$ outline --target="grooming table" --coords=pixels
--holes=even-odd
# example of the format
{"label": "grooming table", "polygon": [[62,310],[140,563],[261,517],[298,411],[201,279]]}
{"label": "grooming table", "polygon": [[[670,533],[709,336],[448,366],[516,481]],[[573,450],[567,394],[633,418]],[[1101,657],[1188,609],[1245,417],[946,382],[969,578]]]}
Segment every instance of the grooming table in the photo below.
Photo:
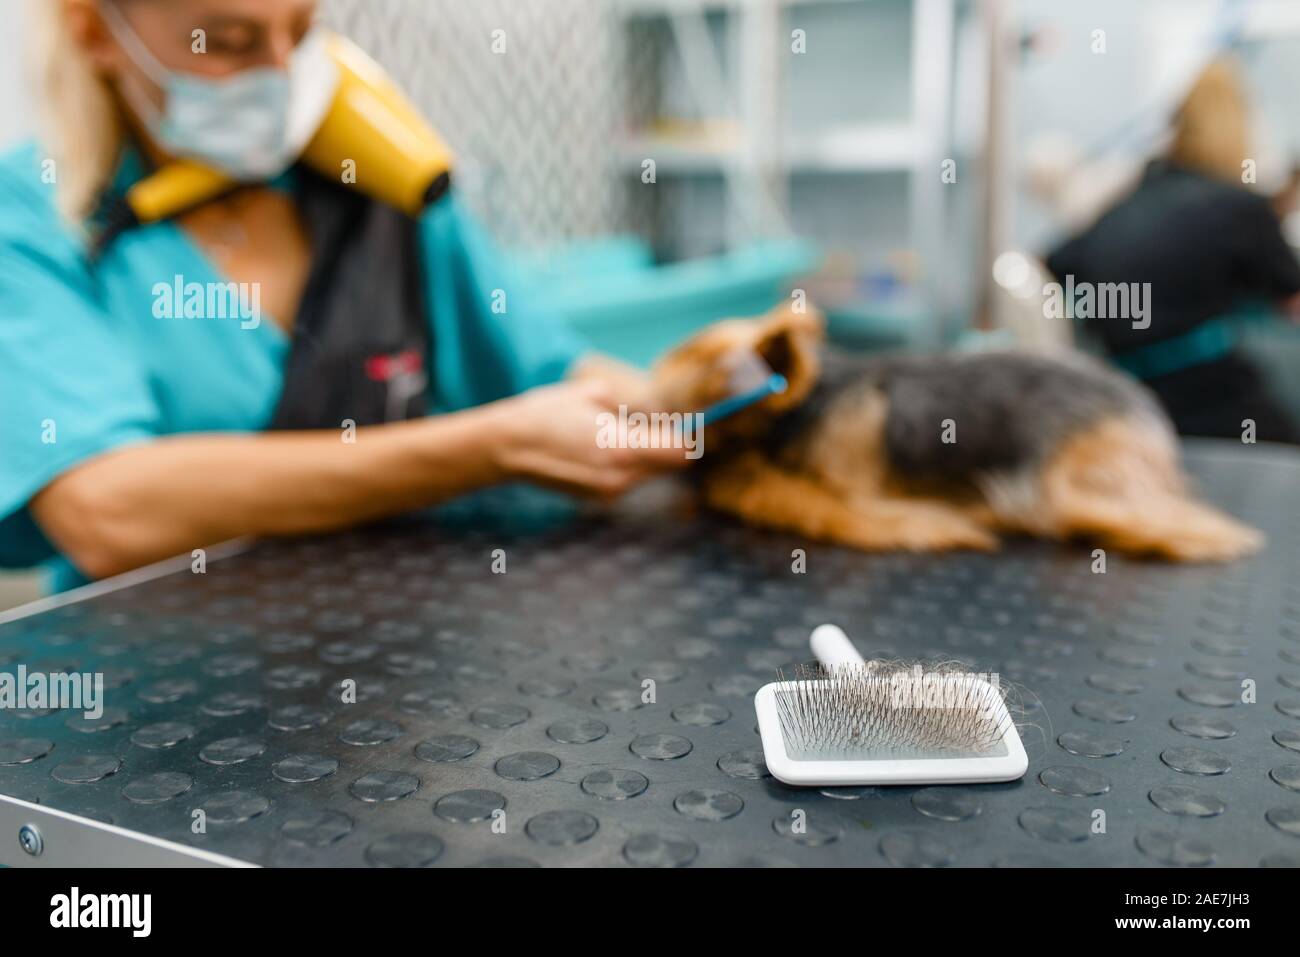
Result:
{"label": "grooming table", "polygon": [[[467,501],[439,518],[326,538],[264,545],[211,561],[201,576],[184,559],[173,571],[112,582],[0,626],[0,671],[103,671],[108,688],[105,715],[93,723],[75,712],[0,711],[0,864],[251,863],[269,865],[1300,865],[1300,455],[1286,448],[1191,442],[1188,462],[1208,497],[1270,533],[1268,552],[1235,566],[1181,567],[1127,561],[1112,553],[1099,575],[1089,548],[1013,542],[1000,555],[870,556],[637,503],[605,516],[576,516],[543,495],[503,493]],[[822,621],[840,622],[865,654],[958,658],[1015,682],[1030,770],[1022,781],[1001,785],[793,790],[766,775],[751,696],[780,669],[808,658],[808,631]],[[794,548],[807,549],[807,574],[791,573]],[[505,574],[493,574],[494,549],[505,553]],[[342,703],[345,682],[355,682],[356,703]]]}

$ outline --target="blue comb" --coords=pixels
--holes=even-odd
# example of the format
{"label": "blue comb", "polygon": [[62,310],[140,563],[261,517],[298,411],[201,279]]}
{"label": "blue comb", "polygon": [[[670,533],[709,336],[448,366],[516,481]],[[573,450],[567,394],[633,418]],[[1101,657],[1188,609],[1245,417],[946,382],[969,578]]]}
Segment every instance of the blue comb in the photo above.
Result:
{"label": "blue comb", "polygon": [[788,387],[787,379],[779,373],[772,373],[763,384],[720,401],[705,409],[702,415],[702,425],[710,425],[729,417],[755,404],[772,395],[785,392]]}

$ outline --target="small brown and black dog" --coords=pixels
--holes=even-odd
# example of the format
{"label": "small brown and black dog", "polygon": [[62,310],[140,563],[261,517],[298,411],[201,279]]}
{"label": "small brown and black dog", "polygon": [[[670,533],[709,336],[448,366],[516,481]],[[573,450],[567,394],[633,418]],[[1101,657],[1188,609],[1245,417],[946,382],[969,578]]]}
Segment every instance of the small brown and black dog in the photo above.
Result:
{"label": "small brown and black dog", "polygon": [[747,522],[867,550],[995,549],[1002,531],[1053,539],[1087,538],[1119,551],[1183,561],[1225,561],[1253,552],[1263,545],[1262,534],[1191,498],[1180,466],[1177,438],[1155,399],[1134,381],[1082,355],[1059,358],[1012,352],[919,356],[850,357],[824,353],[821,317],[783,308],[761,319],[726,321],[709,327],[663,358],[655,368],[656,389],[673,411],[697,411],[727,396],[735,363],[755,352],[789,381],[788,390],[707,428],[705,453],[696,469],[706,502]]}

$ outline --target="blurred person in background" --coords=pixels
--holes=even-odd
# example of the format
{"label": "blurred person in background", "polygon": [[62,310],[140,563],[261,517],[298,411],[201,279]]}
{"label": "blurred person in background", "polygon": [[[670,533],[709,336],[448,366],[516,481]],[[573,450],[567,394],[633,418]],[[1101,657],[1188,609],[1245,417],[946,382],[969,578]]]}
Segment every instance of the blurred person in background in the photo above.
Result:
{"label": "blurred person in background", "polygon": [[[41,69],[46,136],[0,158],[0,536],[0,567],[52,566],[56,590],[232,538],[321,532],[428,506],[501,481],[529,481],[584,495],[609,497],[683,460],[681,450],[600,448],[596,441],[597,415],[622,403],[643,408],[650,400],[645,380],[592,356],[567,328],[512,283],[492,244],[451,191],[417,220],[397,213],[298,165],[285,131],[299,124],[298,105],[319,97],[323,50],[315,0],[38,0],[31,5],[32,46]],[[195,159],[238,180],[242,187],[169,220],[126,229],[99,255],[89,245],[114,197],[179,155]],[[266,322],[158,317],[156,290],[182,278],[212,287],[236,283],[257,289]],[[495,309],[494,297],[507,289],[509,309]]]}
{"label": "blurred person in background", "polygon": [[1221,59],[1204,70],[1176,114],[1172,143],[1166,155],[1150,163],[1137,186],[1081,233],[1049,254],[1047,268],[1064,284],[1070,276],[1075,284],[1150,283],[1149,327],[1139,328],[1121,318],[1092,319],[1081,331],[1098,339],[1115,363],[1143,380],[1160,398],[1181,434],[1240,439],[1252,421],[1257,440],[1300,443],[1300,427],[1271,391],[1254,363],[1240,351],[1229,316],[1243,308],[1261,304],[1300,318],[1300,265],[1283,234],[1278,206],[1287,204],[1291,188],[1273,200],[1245,186],[1245,171],[1253,164],[1245,93],[1232,63]]}

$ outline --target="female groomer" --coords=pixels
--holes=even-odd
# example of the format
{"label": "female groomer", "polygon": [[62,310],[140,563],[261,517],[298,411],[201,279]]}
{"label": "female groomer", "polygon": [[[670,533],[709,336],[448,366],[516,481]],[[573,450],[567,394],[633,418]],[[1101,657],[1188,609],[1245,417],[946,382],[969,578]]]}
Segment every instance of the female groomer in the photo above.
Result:
{"label": "female groomer", "polygon": [[[52,560],[58,587],[119,572],[232,537],[288,535],[334,529],[421,507],[497,482],[521,480],[607,497],[682,459],[680,451],[601,449],[595,441],[597,414],[617,403],[646,401],[642,380],[614,373],[510,283],[481,232],[450,193],[413,218],[300,167],[295,139],[328,71],[313,0],[42,0],[32,5],[49,127],[46,140],[0,159],[0,565],[18,568]],[[165,221],[131,226],[118,215],[126,189],[179,156],[198,161],[246,184]],[[262,321],[192,316],[167,290],[226,288],[228,281],[256,291]]]}

